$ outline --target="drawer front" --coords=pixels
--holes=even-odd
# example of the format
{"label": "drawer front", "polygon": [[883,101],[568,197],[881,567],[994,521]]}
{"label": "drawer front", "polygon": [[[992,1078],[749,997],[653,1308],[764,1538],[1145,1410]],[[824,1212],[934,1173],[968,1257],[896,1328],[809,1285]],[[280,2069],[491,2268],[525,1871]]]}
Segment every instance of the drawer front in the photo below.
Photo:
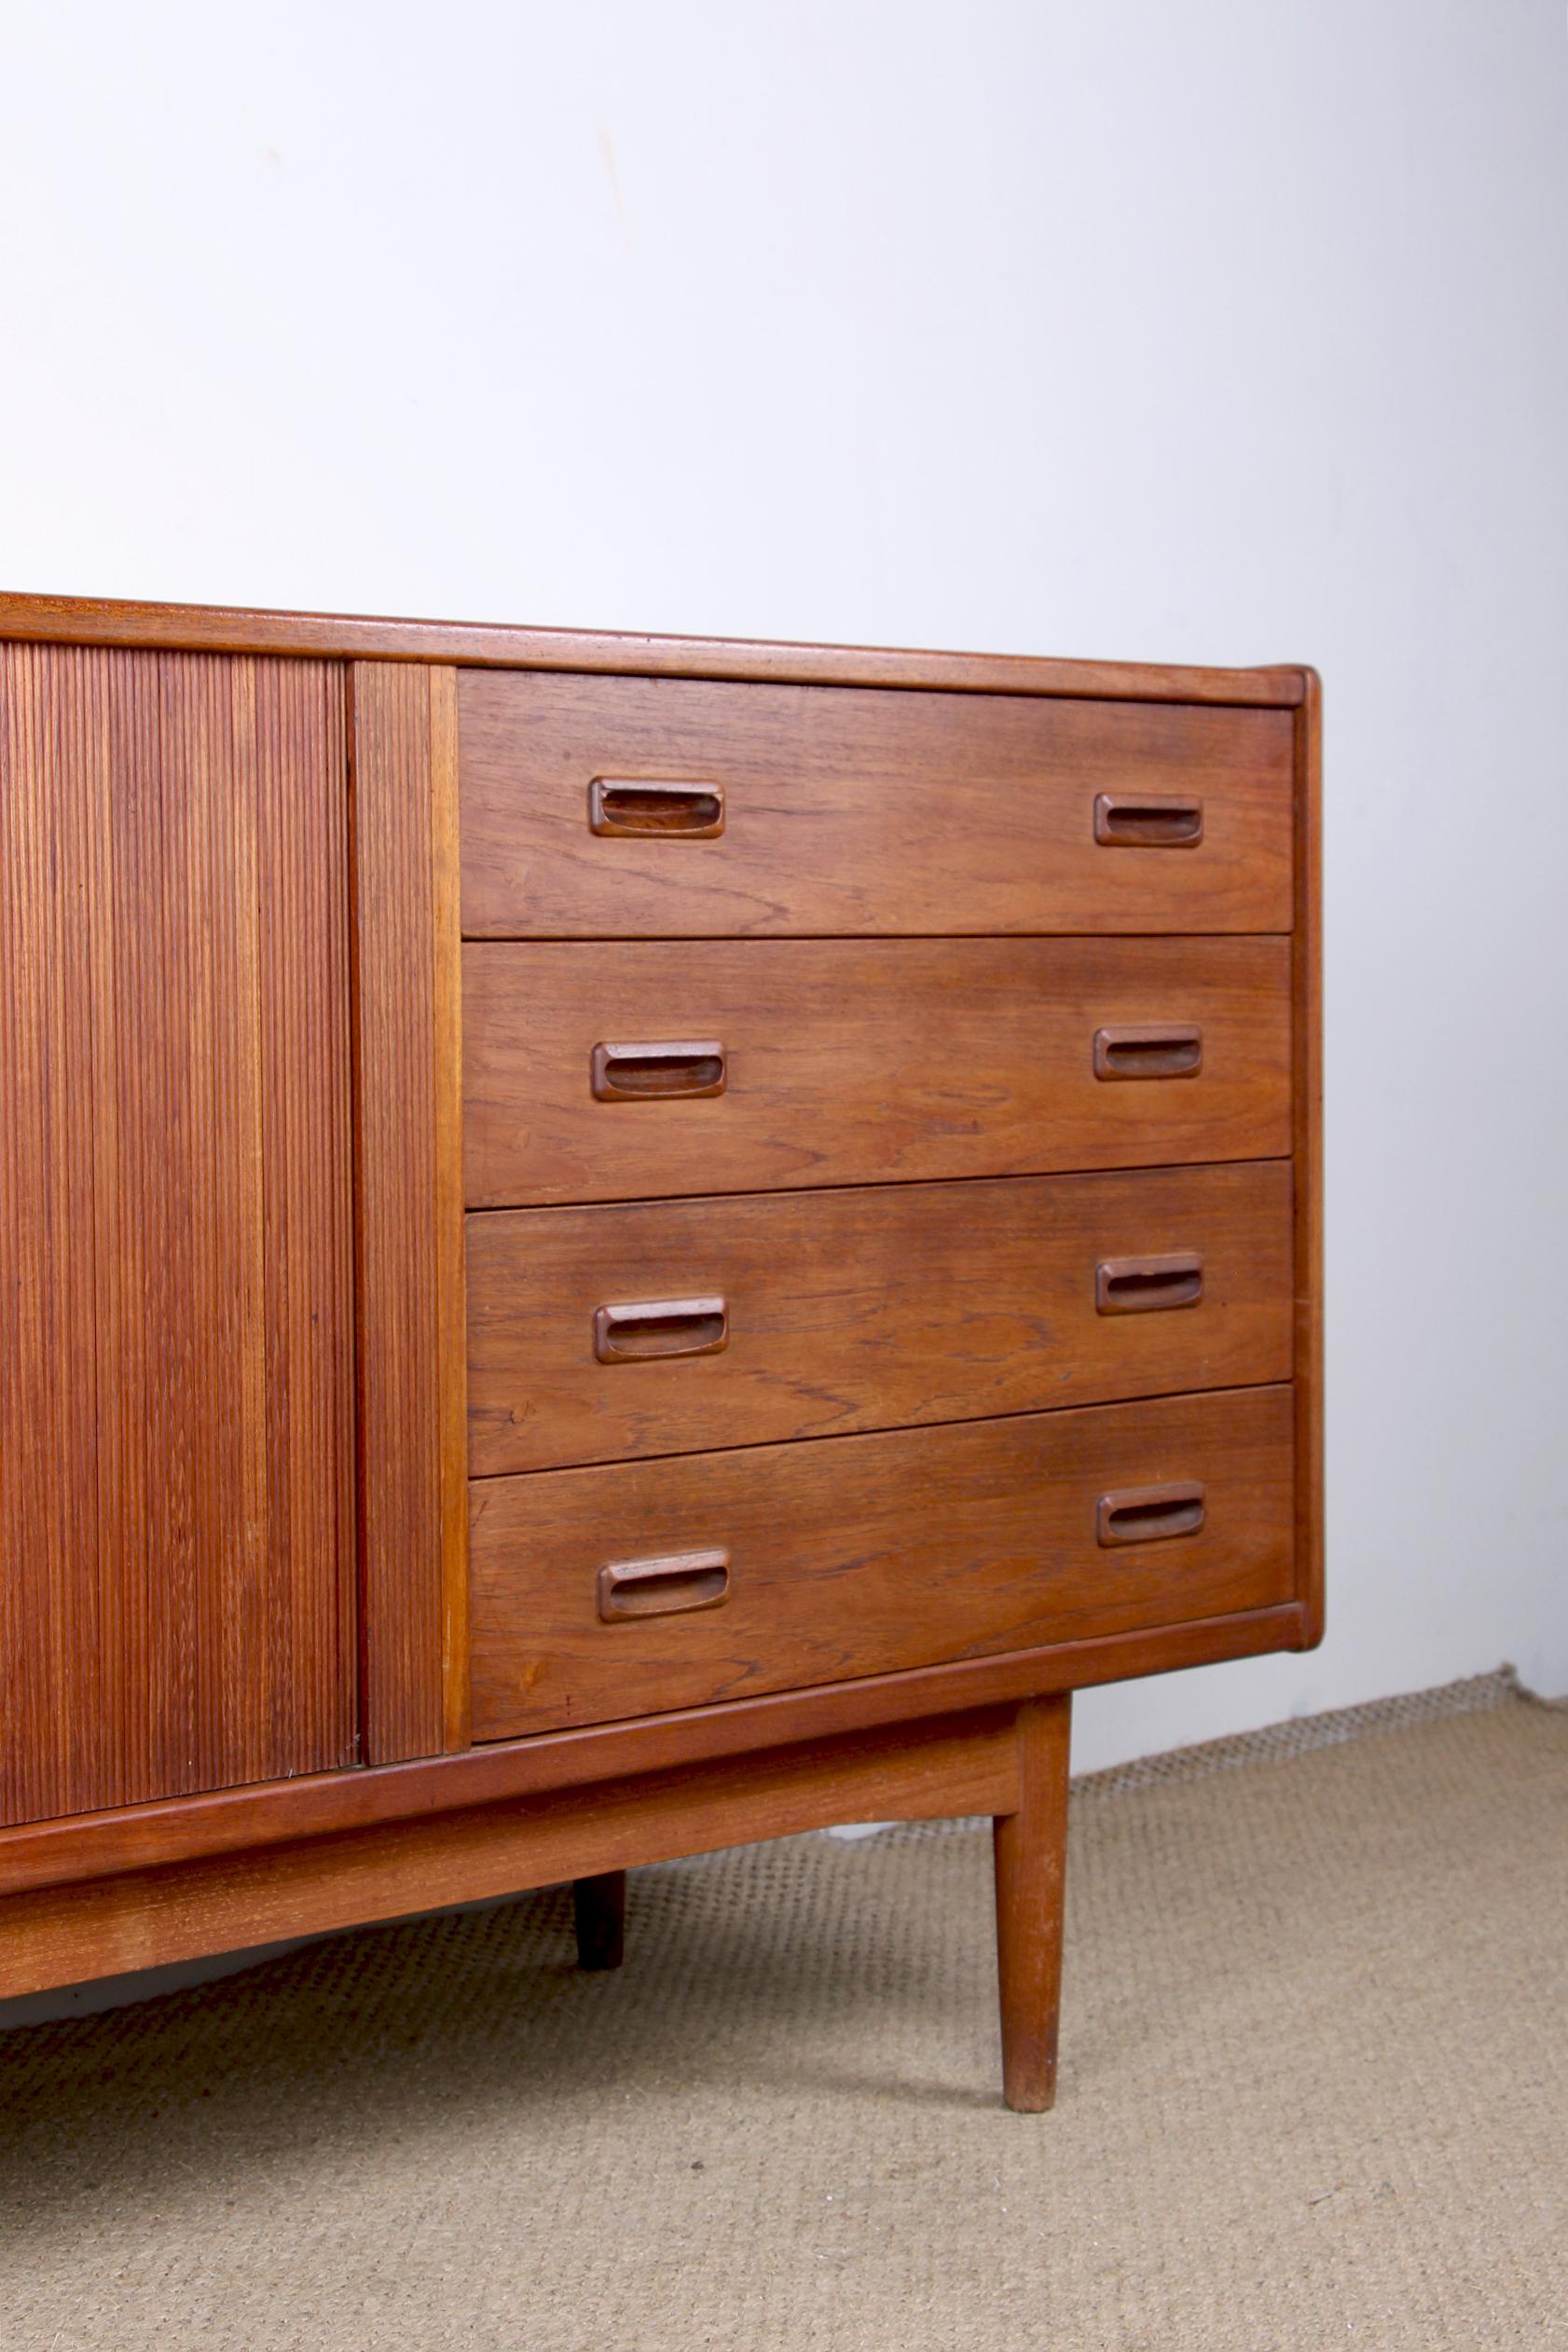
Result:
{"label": "drawer front", "polygon": [[474,937],[1281,931],[1290,927],[1292,721],[1286,710],[570,676],[468,669],[459,678],[463,929]]}
{"label": "drawer front", "polygon": [[1171,1171],[887,1187],[477,1214],[468,1220],[470,1468],[482,1475],[992,1415],[1288,1379],[1291,1369],[1291,1169],[1275,1162]]}
{"label": "drawer front", "polygon": [[486,1480],[471,1488],[475,1736],[502,1738],[1277,1604],[1291,1597],[1292,1422],[1289,1388],[1269,1388]]}
{"label": "drawer front", "polygon": [[[1279,1157],[1289,1152],[1289,942],[1286,939],[1107,942],[1065,940],[551,944],[478,943],[464,950],[465,1184],[471,1207]],[[666,1066],[638,1058],[638,1048],[666,1055]],[[605,1078],[598,1048],[617,1048]],[[693,1089],[664,1098],[646,1086]]]}

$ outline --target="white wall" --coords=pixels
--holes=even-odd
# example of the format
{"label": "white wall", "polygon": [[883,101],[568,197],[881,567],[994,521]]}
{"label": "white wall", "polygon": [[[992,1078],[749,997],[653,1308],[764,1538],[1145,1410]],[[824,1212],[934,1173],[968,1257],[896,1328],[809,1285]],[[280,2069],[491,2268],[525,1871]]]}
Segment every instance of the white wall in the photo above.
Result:
{"label": "white wall", "polygon": [[1331,1632],[1322,1651],[1092,1695],[1081,1703],[1081,1766],[1488,1669],[1509,1657],[1538,1685],[1568,1688],[1568,1331],[1564,671],[1568,632],[1568,48],[1561,0],[856,1],[278,6],[7,4],[0,82],[0,580],[30,590],[1228,663],[1309,658],[1327,677]]}

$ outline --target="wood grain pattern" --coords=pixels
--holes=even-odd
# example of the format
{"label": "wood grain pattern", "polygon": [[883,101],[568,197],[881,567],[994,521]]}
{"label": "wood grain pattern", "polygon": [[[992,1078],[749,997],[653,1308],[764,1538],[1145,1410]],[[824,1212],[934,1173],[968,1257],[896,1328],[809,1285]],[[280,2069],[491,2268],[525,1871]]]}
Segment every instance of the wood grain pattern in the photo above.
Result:
{"label": "wood grain pattern", "polygon": [[[460,678],[464,934],[471,937],[647,937],[1012,933],[1286,932],[1291,925],[1291,723],[1289,713],[1165,705],[466,671]],[[591,786],[604,777],[714,779],[723,790],[723,830],[716,838],[603,838],[589,826]],[[1175,793],[1202,807],[1202,839],[1190,846],[1104,847],[1096,839],[1095,801],[1110,788],[1135,788],[1139,799]]]}
{"label": "wood grain pattern", "polygon": [[348,1764],[354,1754],[351,1312],[346,814],[341,673],[325,663],[0,646],[0,1816],[15,1822]]}
{"label": "wood grain pattern", "polygon": [[1019,1805],[993,1822],[998,1980],[1005,2104],[1020,2112],[1039,2112],[1053,2105],[1056,2084],[1065,1905],[1071,1706],[1070,1693],[1030,1700],[1018,1712]]}
{"label": "wood grain pattern", "polygon": [[354,895],[362,1660],[364,1756],[373,1763],[435,1753],[466,1738],[461,1508],[451,1448],[463,1413],[461,1163],[457,1142],[459,1089],[453,957],[449,673],[372,662],[351,670]]}
{"label": "wood grain pattern", "polygon": [[[476,1476],[492,1474],[1286,1380],[1291,1376],[1291,1163],[1281,1161],[1174,1171],[839,1190],[475,1214],[469,1228],[470,1462]],[[728,1324],[723,1351],[607,1364],[596,1355],[596,1316],[609,1302],[696,1300],[722,1299]],[[1121,1259],[1179,1250],[1202,1258],[1202,1300],[1177,1312],[1101,1313],[1096,1269]]]}
{"label": "wood grain pattern", "polygon": [[470,1739],[468,1654],[469,1574],[468,1566],[465,1230],[462,1160],[462,1025],[461,945],[461,880],[456,677],[450,668],[432,668],[430,681],[435,1148],[434,1222],[442,1567],[442,1633],[443,1745],[449,1751],[465,1748]]}
{"label": "wood grain pattern", "polygon": [[[1286,1156],[1291,1148],[1288,939],[470,944],[464,951],[465,1166],[468,1205],[485,1207]],[[725,1092],[703,1099],[596,1103],[588,1080],[598,1041],[718,1038],[728,1055]],[[1198,1076],[1107,1083],[1093,1075],[1093,1036],[1101,1025],[1199,1023],[1204,1064]]]}
{"label": "wood grain pattern", "polygon": [[860,1818],[917,1819],[1008,1811],[1018,1804],[1018,1751],[1009,1710],[880,1734],[860,1731],[843,1739],[576,1791],[551,1791],[526,1807],[487,1807],[109,1877],[83,1887],[39,1889],[7,1900],[0,1952],[0,1996],[410,1913]]}
{"label": "wood grain pattern", "polygon": [[290,612],[7,593],[0,595],[0,638],[57,642],[329,655],[341,659],[394,660],[599,674],[775,681],[1293,708],[1303,699],[1303,672],[1296,666],[1247,668],[1062,660],[1026,656],[798,644]]}
{"label": "wood grain pattern", "polygon": [[0,1894],[36,1886],[67,1884],[194,1857],[235,1852],[478,1805],[502,1804],[560,1787],[586,1787],[623,1776],[748,1755],[799,1740],[912,1723],[970,1708],[1302,1646],[1302,1610],[1292,1602],[1272,1607],[768,1695],[488,1744],[470,1751],[365,1770],[340,1772],[0,1830]]}
{"label": "wood grain pattern", "polygon": [[1294,1281],[1296,1438],[1298,1467],[1296,1538],[1298,1589],[1305,1609],[1305,1647],[1323,1639],[1325,1617],[1324,1303],[1321,833],[1322,744],[1321,682],[1314,669],[1302,672],[1303,700],[1296,721],[1296,917],[1292,939],[1293,1041],[1292,1089],[1295,1216]]}
{"label": "wood grain pattern", "polygon": [[[1291,1597],[1292,1403],[1287,1386],[1220,1394],[476,1481],[473,1491],[473,1669],[475,1737],[496,1738],[856,1676],[1278,1603]],[[606,1626],[597,1615],[597,1576],[605,1563],[715,1548],[729,1553],[731,1589],[722,1607]],[[1208,1505],[1202,1531],[1181,1541],[1102,1548],[1095,1540],[1097,1499],[1105,1491],[1200,1479]]]}

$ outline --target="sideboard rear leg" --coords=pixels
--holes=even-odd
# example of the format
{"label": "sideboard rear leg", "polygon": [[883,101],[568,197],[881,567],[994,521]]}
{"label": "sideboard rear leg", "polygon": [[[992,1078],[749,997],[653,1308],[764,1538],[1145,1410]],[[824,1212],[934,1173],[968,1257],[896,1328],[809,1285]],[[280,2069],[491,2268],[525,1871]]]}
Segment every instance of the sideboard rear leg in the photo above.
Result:
{"label": "sideboard rear leg", "polygon": [[626,1873],[623,1869],[578,1878],[573,1882],[573,1905],[579,1967],[591,1971],[615,1969],[623,1963]]}
{"label": "sideboard rear leg", "polygon": [[1039,2111],[1052,2107],[1055,2090],[1063,1932],[1071,1694],[1063,1694],[1026,1701],[1018,1714],[1020,1796],[1019,1810],[993,1821],[1004,2102],[1017,2111]]}

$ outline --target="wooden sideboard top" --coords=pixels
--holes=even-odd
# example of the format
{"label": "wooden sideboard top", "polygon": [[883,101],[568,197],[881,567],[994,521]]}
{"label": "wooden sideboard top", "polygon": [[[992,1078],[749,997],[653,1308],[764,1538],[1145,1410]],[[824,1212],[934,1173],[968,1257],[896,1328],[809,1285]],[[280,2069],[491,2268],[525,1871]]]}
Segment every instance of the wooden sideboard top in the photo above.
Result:
{"label": "wooden sideboard top", "polygon": [[1300,665],[1232,668],[799,644],[278,612],[0,592],[0,639],[187,651],[296,654],[666,677],[737,680],[1295,708],[1307,698],[1314,675]]}

